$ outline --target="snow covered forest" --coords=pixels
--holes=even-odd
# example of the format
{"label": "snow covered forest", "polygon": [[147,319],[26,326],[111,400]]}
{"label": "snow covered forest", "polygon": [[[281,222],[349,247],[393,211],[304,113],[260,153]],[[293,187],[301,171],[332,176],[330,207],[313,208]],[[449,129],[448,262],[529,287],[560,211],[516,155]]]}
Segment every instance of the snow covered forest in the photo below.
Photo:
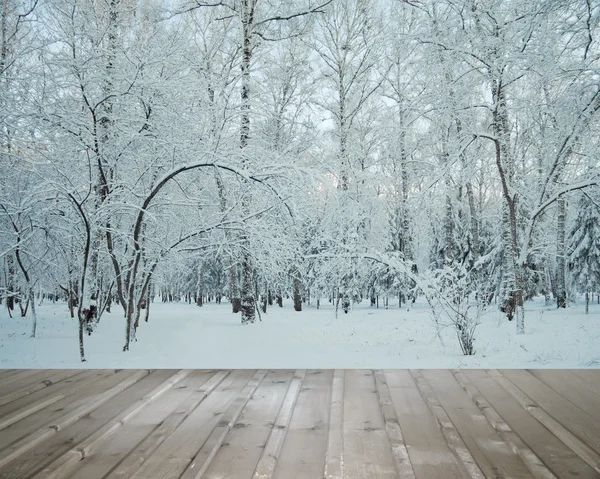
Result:
{"label": "snow covered forest", "polygon": [[559,310],[585,304],[585,314],[600,303],[600,3],[593,0],[61,0],[1,0],[0,9],[0,323],[26,322],[33,337],[42,308],[55,303],[78,331],[79,359],[85,361],[85,342],[107,315],[119,314],[119,327],[109,339],[124,351],[144,347],[143,338],[131,343],[153,318],[153,303],[185,302],[218,308],[251,329],[270,320],[286,300],[299,321],[326,307],[339,326],[350,320],[361,301],[377,315],[387,308],[405,311],[422,304],[434,326],[451,328],[463,355],[474,355],[478,325],[489,311],[500,311],[515,336],[527,332],[527,304],[534,299]]}

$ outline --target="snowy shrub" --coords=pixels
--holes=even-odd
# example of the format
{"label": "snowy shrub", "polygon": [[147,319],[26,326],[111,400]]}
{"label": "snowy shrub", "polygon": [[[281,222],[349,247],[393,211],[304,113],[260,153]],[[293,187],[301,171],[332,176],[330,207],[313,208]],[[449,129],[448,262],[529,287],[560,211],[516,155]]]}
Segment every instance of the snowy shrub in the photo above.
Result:
{"label": "snowy shrub", "polygon": [[474,343],[476,327],[480,324],[482,315],[485,310],[485,300],[472,300],[473,295],[469,287],[468,274],[462,266],[447,266],[442,269],[434,271],[429,281],[429,291],[428,298],[431,305],[434,321],[439,330],[444,327],[452,327],[456,332],[463,355],[475,355]]}

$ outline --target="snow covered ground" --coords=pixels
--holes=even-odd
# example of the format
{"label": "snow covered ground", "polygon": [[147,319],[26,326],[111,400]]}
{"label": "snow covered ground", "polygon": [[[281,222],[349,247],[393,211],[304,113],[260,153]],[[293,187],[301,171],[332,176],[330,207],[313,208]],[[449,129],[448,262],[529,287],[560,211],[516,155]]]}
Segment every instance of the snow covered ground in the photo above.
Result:
{"label": "snow covered ground", "polygon": [[367,301],[355,306],[351,314],[335,317],[333,308],[327,301],[320,310],[308,306],[302,313],[295,312],[289,300],[283,303],[285,308],[271,307],[261,322],[242,327],[239,314],[232,314],[229,303],[205,305],[201,308],[183,303],[153,303],[149,323],[142,323],[138,331],[138,342],[132,343],[130,352],[122,352],[124,337],[124,320],[118,308],[103,317],[97,331],[90,337],[86,336],[86,364],[79,361],[76,321],[70,319],[64,303],[43,303],[38,309],[39,320],[37,338],[30,338],[31,318],[9,318],[4,307],[0,312],[0,368],[324,368],[513,368],[600,367],[600,305],[591,304],[589,314],[585,316],[582,303],[561,311],[544,305],[542,299],[526,304],[526,335],[517,336],[515,322],[509,322],[494,308],[484,316],[475,336],[476,355],[468,357],[462,355],[454,330],[446,327],[438,336],[426,304],[418,302],[411,311],[396,308],[387,310],[370,307]]}

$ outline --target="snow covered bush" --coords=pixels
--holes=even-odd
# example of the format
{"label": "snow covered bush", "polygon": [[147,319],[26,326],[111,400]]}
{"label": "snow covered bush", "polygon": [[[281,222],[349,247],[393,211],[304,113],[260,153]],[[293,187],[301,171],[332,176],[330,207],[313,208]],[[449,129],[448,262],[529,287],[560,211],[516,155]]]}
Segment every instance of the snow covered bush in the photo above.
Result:
{"label": "snow covered bush", "polygon": [[469,287],[468,273],[462,265],[451,265],[439,270],[434,271],[429,279],[429,286],[428,299],[432,309],[433,318],[439,332],[442,328],[449,327],[455,329],[463,355],[475,355],[475,349],[474,345],[476,328],[480,323],[487,304],[481,299],[477,300]]}

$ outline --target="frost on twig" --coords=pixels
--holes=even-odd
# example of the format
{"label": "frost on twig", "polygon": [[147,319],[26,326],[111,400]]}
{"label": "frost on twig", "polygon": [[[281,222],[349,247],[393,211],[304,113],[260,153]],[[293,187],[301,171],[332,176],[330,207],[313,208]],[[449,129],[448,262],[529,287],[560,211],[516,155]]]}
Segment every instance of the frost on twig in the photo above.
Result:
{"label": "frost on twig", "polygon": [[462,266],[451,266],[435,271],[429,279],[429,289],[427,297],[432,308],[432,315],[438,337],[442,340],[441,331],[446,327],[451,327],[455,330],[463,355],[475,355],[475,349],[474,345],[476,328],[481,323],[481,319],[486,307],[485,302],[477,299],[469,287],[468,274]]}

